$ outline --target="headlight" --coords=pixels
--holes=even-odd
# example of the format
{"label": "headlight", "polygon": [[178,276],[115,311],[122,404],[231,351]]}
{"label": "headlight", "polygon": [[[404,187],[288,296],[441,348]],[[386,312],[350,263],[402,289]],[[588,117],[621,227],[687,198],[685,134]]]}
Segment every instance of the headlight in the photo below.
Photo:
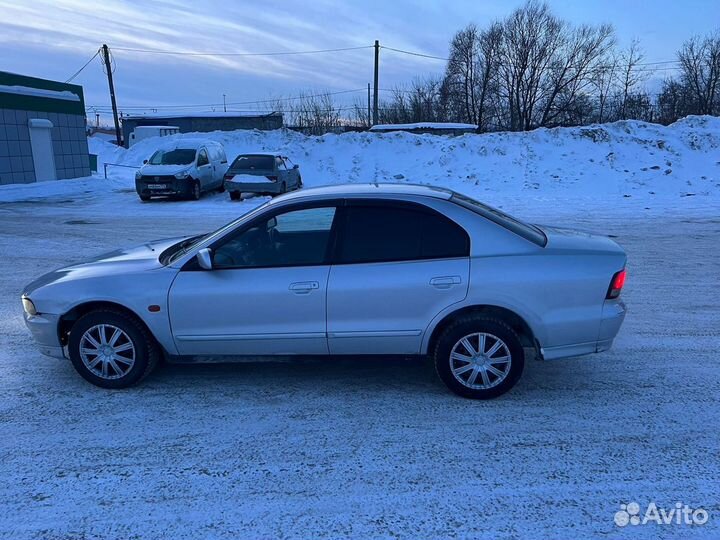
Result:
{"label": "headlight", "polygon": [[189,177],[190,176],[188,171],[182,171],[177,173],[173,176],[178,179],[185,179]]}
{"label": "headlight", "polygon": [[136,180],[140,180],[142,178],[142,174],[141,171],[137,170],[135,174],[135,178]]}
{"label": "headlight", "polygon": [[37,314],[37,311],[33,303],[30,299],[26,297],[22,297],[22,302],[24,311],[28,314],[28,315],[33,316]]}

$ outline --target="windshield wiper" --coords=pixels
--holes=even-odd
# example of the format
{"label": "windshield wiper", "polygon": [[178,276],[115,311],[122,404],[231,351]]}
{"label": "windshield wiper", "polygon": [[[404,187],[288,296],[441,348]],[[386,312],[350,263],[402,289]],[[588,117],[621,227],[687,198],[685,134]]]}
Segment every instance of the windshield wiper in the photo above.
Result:
{"label": "windshield wiper", "polygon": [[161,262],[164,264],[170,264],[186,253],[193,245],[207,236],[207,234],[202,234],[191,237],[172,246],[161,255]]}

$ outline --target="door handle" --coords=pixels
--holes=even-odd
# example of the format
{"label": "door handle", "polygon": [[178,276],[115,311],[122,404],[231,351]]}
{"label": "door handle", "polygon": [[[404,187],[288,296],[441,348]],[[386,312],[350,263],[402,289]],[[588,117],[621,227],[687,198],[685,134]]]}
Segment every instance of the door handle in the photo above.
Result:
{"label": "door handle", "polygon": [[461,276],[439,276],[431,279],[429,284],[434,287],[440,289],[448,289],[453,286],[461,283]]}
{"label": "door handle", "polygon": [[319,282],[315,281],[307,281],[303,282],[295,282],[290,284],[289,290],[297,294],[307,294],[314,290],[319,289]]}

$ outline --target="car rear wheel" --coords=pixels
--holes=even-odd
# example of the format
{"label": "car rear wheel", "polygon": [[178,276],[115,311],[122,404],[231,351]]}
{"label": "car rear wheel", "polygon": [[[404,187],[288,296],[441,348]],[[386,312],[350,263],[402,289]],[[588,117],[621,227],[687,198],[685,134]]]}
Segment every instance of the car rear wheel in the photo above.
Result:
{"label": "car rear wheel", "polygon": [[220,193],[224,193],[226,189],[224,183],[224,181],[218,188],[218,192]]}
{"label": "car rear wheel", "polygon": [[82,316],[73,326],[69,336],[68,346],[70,359],[77,372],[86,380],[100,387],[117,389],[131,386],[138,383],[154,369],[160,357],[159,347],[144,325],[133,317],[119,311],[107,310],[97,310]]}
{"label": "car rear wheel", "polygon": [[438,375],[450,390],[463,397],[474,399],[491,399],[499,396],[510,390],[520,378],[524,367],[524,351],[520,339],[515,331],[503,321],[477,315],[460,318],[444,330],[437,342],[433,355]]}
{"label": "car rear wheel", "polygon": [[143,202],[147,202],[151,200],[151,197],[148,195],[139,195],[140,200]]}
{"label": "car rear wheel", "polygon": [[241,198],[241,192],[237,191],[232,191],[228,194],[230,194],[230,199],[236,201],[240,200]]}

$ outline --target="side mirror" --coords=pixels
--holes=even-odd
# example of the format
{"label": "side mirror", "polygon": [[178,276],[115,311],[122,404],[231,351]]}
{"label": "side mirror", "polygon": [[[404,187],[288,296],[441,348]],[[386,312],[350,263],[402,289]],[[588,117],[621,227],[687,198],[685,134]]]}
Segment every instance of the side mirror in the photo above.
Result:
{"label": "side mirror", "polygon": [[143,164],[147,164],[148,162],[148,161],[146,158],[144,161],[143,159]]}
{"label": "side mirror", "polygon": [[294,164],[293,167],[293,169],[299,169],[299,165],[298,164]]}
{"label": "side mirror", "polygon": [[207,270],[213,270],[211,250],[208,248],[204,248],[199,250],[196,256],[199,265],[202,269]]}

